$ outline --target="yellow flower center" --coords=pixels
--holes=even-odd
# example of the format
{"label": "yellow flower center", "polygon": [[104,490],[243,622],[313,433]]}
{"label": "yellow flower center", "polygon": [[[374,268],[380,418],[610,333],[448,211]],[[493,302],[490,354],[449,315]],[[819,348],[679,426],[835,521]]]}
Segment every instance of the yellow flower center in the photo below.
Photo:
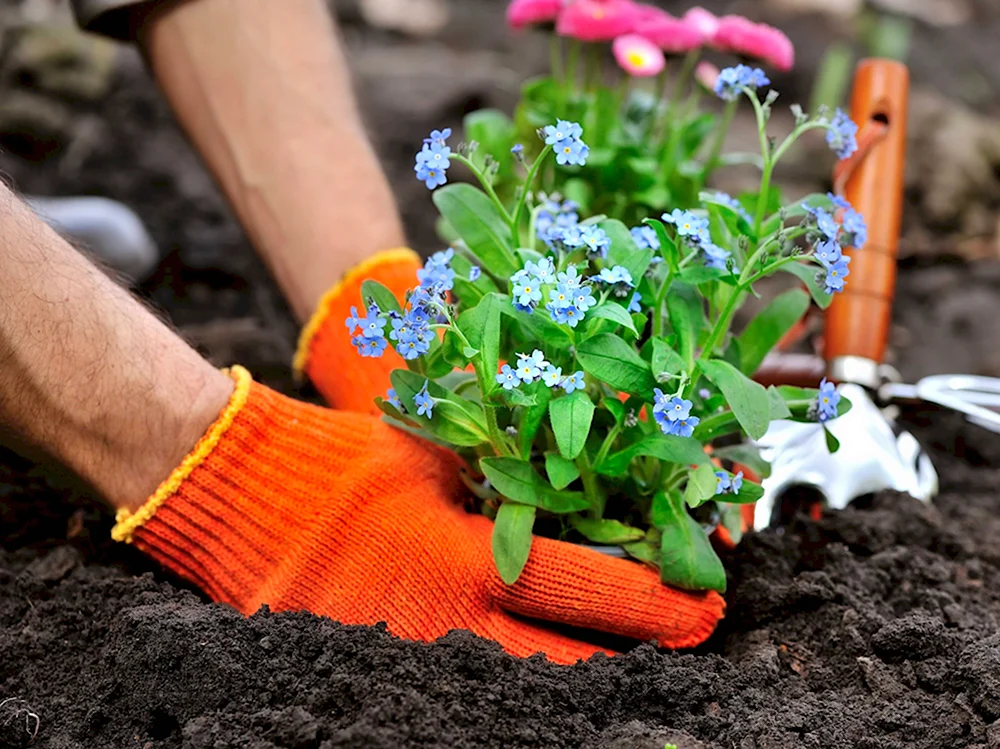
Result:
{"label": "yellow flower center", "polygon": [[646,58],[644,54],[637,50],[628,52],[627,59],[632,66],[640,67],[646,64]]}

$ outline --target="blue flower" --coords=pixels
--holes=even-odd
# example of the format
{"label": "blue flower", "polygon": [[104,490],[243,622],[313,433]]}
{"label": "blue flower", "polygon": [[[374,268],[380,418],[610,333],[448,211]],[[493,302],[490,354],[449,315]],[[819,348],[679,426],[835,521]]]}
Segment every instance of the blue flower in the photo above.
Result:
{"label": "blue flower", "polygon": [[843,232],[842,241],[845,246],[857,248],[863,247],[867,241],[867,226],[863,216],[852,208],[848,206],[844,211],[842,219],[842,226]]}
{"label": "blue flower", "polygon": [[633,293],[626,312],[633,313],[641,313],[642,309],[640,304],[641,298],[641,294],[637,291]]}
{"label": "blue flower", "polygon": [[549,257],[543,257],[536,263],[529,261],[525,264],[524,271],[535,277],[543,284],[552,284],[556,282],[556,277],[555,273],[556,269],[552,259]]}
{"label": "blue flower", "polygon": [[582,244],[586,246],[588,254],[592,257],[606,258],[611,242],[605,231],[596,225],[588,225],[580,228],[580,237]]}
{"label": "blue flower", "polygon": [[578,390],[582,390],[585,388],[584,375],[584,371],[578,371],[573,374],[568,376],[562,383],[562,387],[567,394],[570,394]]}
{"label": "blue flower", "polygon": [[470,282],[474,282],[480,278],[481,274],[481,267],[473,265],[470,269],[468,275],[468,279]]}
{"label": "blue flower", "polygon": [[553,303],[548,303],[545,308],[550,312],[551,319],[560,324],[566,324],[574,329],[584,317],[584,313],[572,304],[560,307],[556,307]]}
{"label": "blue flower", "polygon": [[575,288],[572,303],[581,313],[585,313],[594,306],[596,305],[597,301],[593,294],[590,286],[586,285]]}
{"label": "blue flower", "polygon": [[424,182],[427,188],[431,190],[447,183],[447,176],[445,170],[429,167],[425,164],[418,163],[415,168],[417,179]]}
{"label": "blue flower", "polygon": [[851,258],[845,256],[839,261],[827,267],[827,275],[825,279],[825,283],[826,293],[832,294],[843,290],[846,284],[845,279],[849,274],[848,264]]}
{"label": "blue flower", "polygon": [[858,126],[838,107],[827,131],[826,140],[829,146],[841,160],[851,156],[858,148],[856,137]]}
{"label": "blue flower", "polygon": [[679,236],[684,237],[695,237],[697,242],[699,235],[703,232],[707,232],[709,224],[707,219],[698,217],[689,211],[683,211],[679,209],[675,209],[671,214],[664,213],[661,217],[664,222],[674,225]]}
{"label": "blue flower", "polygon": [[426,290],[436,292],[444,292],[452,289],[456,272],[449,266],[454,254],[453,250],[448,249],[436,253],[427,260],[423,268],[416,271],[420,287]]}
{"label": "blue flower", "polygon": [[424,336],[417,334],[404,341],[401,340],[396,346],[396,350],[404,359],[409,360],[415,359],[429,351],[430,343]]}
{"label": "blue flower", "polygon": [[399,411],[403,411],[403,406],[394,388],[390,388],[387,392],[385,400]]}
{"label": "blue flower", "polygon": [[714,91],[719,98],[729,101],[737,99],[744,89],[755,90],[760,87],[769,85],[770,81],[762,70],[758,68],[752,68],[742,64],[734,67],[724,68],[719,74],[714,87]]}
{"label": "blue flower", "polygon": [[416,157],[416,163],[443,170],[447,170],[450,166],[451,149],[447,146],[440,143],[435,143],[431,144],[425,144]]}
{"label": "blue flower", "polygon": [[528,307],[533,308],[541,299],[541,284],[540,280],[526,273],[519,277],[515,283],[513,276],[511,280],[514,284],[512,294],[517,303],[523,307]]}
{"label": "blue flower", "polygon": [[432,411],[434,407],[434,402],[428,392],[428,382],[425,380],[424,386],[420,392],[414,396],[414,402],[417,407],[417,416],[426,416],[427,419],[431,419],[433,415]]}
{"label": "blue flower", "polygon": [[518,365],[516,371],[517,377],[526,384],[533,382],[541,375],[543,369],[547,369],[550,365],[545,359],[542,351],[535,349],[531,355],[517,353]]}
{"label": "blue flower", "polygon": [[352,342],[356,347],[360,356],[368,358],[377,358],[381,357],[388,345],[388,341],[384,338],[367,338],[362,335],[353,337]]}
{"label": "blue flower", "polygon": [[828,191],[827,196],[831,201],[836,208],[843,209],[851,209],[850,203],[844,198]]}
{"label": "blue flower", "polygon": [[815,216],[817,227],[823,236],[830,241],[837,241],[840,229],[834,217],[824,210],[820,208],[815,211]]}
{"label": "blue flower", "polygon": [[715,494],[720,495],[730,491],[732,486],[731,475],[726,471],[716,471],[715,474],[717,481]]}
{"label": "blue flower", "polygon": [[557,309],[572,305],[572,299],[575,294],[575,288],[570,288],[565,284],[559,283],[556,288],[549,291],[549,296],[550,302],[547,306],[547,308],[551,307]]}
{"label": "blue flower", "polygon": [[511,368],[509,364],[504,364],[501,369],[500,373],[496,374],[496,382],[502,386],[504,390],[512,390],[520,384],[520,381],[515,371]]}
{"label": "blue flower", "polygon": [[600,272],[598,276],[599,281],[605,283],[612,285],[617,284],[625,284],[629,286],[634,286],[630,272],[622,266],[615,266],[611,268],[603,268]]}
{"label": "blue flower", "polygon": [[654,407],[654,413],[658,410],[666,415],[667,419],[671,421],[676,421],[686,419],[690,414],[691,409],[693,405],[691,401],[675,396],[664,403],[661,399]]}
{"label": "blue flower", "polygon": [[446,128],[442,130],[433,130],[428,138],[423,141],[425,145],[432,145],[437,144],[443,146],[452,134],[452,128]]}
{"label": "blue flower", "polygon": [[671,420],[663,413],[656,415],[656,420],[663,434],[684,437],[691,437],[695,428],[700,422],[699,418],[694,416],[689,416],[685,418],[676,420]]}
{"label": "blue flower", "polygon": [[566,270],[557,274],[557,279],[559,283],[564,284],[567,288],[572,289],[579,287],[582,283],[583,279],[576,266],[569,266]]}
{"label": "blue flower", "polygon": [[542,374],[541,376],[544,383],[547,387],[552,388],[557,387],[562,379],[562,369],[549,364],[546,370]]}
{"label": "blue flower", "polygon": [[350,309],[350,313],[345,322],[350,334],[353,335],[356,328],[361,326],[365,318],[358,316],[357,308],[353,305]]}
{"label": "blue flower", "polygon": [[647,225],[630,228],[630,233],[636,245],[640,249],[646,249],[659,250],[661,246],[660,241],[654,229]]}
{"label": "blue flower", "polygon": [[752,222],[752,218],[743,206],[737,199],[722,191],[717,191],[710,196],[710,201],[727,206],[737,213],[738,215],[749,223]]}
{"label": "blue flower", "polygon": [[518,156],[522,155],[524,150],[524,146],[520,143],[516,143],[510,150],[511,154]]}
{"label": "blue flower", "polygon": [[556,163],[562,166],[585,165],[587,159],[589,155],[589,147],[581,140],[567,139],[559,142],[554,148],[556,156]]}
{"label": "blue flower", "polygon": [[816,244],[814,251],[814,255],[825,267],[829,267],[839,262],[843,257],[840,245],[836,242],[827,240],[823,240]]}
{"label": "blue flower", "polygon": [[709,241],[703,243],[701,248],[705,257],[704,261],[706,267],[722,270],[726,270],[728,261],[732,254]]}
{"label": "blue flower", "polygon": [[841,397],[834,384],[829,382],[824,378],[821,382],[817,398],[816,409],[816,416],[820,422],[825,422],[837,417],[838,413],[838,407]]}
{"label": "blue flower", "polygon": [[360,322],[362,334],[365,338],[384,338],[384,329],[388,318],[382,316],[377,306],[374,306],[369,312],[366,318]]}
{"label": "blue flower", "polygon": [[718,495],[729,493],[735,495],[739,493],[742,487],[743,481],[743,475],[742,470],[735,475],[732,475],[725,471],[716,471],[717,484],[715,494]]}
{"label": "blue flower", "polygon": [[554,146],[562,141],[567,140],[579,139],[582,136],[583,130],[579,124],[563,120],[557,120],[556,125],[549,125],[544,127],[543,132],[546,144]]}

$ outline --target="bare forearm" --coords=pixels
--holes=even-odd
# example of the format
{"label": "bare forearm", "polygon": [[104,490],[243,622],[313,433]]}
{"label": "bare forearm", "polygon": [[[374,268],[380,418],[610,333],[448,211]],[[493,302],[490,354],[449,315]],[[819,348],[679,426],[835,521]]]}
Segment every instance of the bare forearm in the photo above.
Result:
{"label": "bare forearm", "polygon": [[116,507],[136,506],[142,502],[183,458],[225,404],[232,384],[121,289],[47,227],[10,191],[0,186],[0,389],[0,420],[6,443],[35,448],[63,463],[92,484]]}
{"label": "bare forearm", "polygon": [[258,250],[263,254],[300,320],[308,318],[322,294],[350,267],[378,251],[405,243],[392,195],[362,127],[335,28],[323,0],[198,0],[169,6],[147,21],[140,36],[155,75],[184,127],[215,174]]}

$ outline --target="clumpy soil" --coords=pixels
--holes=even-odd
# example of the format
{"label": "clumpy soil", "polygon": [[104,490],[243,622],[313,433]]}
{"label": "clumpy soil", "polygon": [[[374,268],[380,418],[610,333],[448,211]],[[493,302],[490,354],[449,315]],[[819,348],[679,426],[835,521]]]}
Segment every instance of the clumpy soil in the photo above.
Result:
{"label": "clumpy soil", "polygon": [[[711,640],[693,652],[663,653],[645,644],[612,659],[601,656],[573,667],[509,658],[497,646],[460,631],[432,645],[398,641],[379,627],[348,627],[303,613],[237,615],[160,571],[135,551],[109,541],[110,516],[72,479],[8,453],[0,453],[0,747],[187,749],[381,747],[610,747],[615,749],[832,747],[897,748],[1000,747],[1000,439],[948,415],[907,413],[906,422],[928,447],[941,475],[943,491],[932,507],[891,493],[814,521],[801,516],[785,529],[749,535],[727,559],[729,615]],[[101,96],[64,82],[46,93],[43,75],[19,68],[17,44],[7,45],[0,75],[0,167],[25,191],[41,194],[103,194],[138,208],[165,255],[157,273],[137,291],[167,315],[182,333],[220,366],[239,360],[269,385],[301,395],[288,374],[297,326],[151,86],[136,56],[121,52]],[[1000,181],[987,149],[948,158],[950,145],[982,141],[924,131],[915,150],[931,166],[908,180],[904,251],[890,357],[908,379],[946,370],[1000,375],[996,318],[1000,287],[995,230]],[[510,106],[517,81],[544,61],[544,47],[528,40],[511,44],[500,24],[503,2],[452,1],[452,21],[432,39],[416,40],[365,25],[355,2],[338,2],[371,133],[396,188],[412,239],[423,252],[435,249],[430,201],[410,171],[414,147],[431,127],[458,124],[463,113],[484,105]],[[918,29],[914,81],[961,97],[972,108],[946,127],[997,131],[973,119],[1000,111],[997,100],[953,88],[947,74],[975,80],[1000,81],[1000,64],[976,51],[999,31],[1000,16],[989,2],[968,2],[975,12],[965,29]],[[781,83],[792,99],[806,97],[815,54],[839,27],[808,17],[785,19],[806,59],[801,72]],[[826,189],[823,176],[792,168],[786,177],[803,190]],[[967,193],[975,198],[942,205],[940,196]],[[953,108],[930,105],[932,121]],[[18,101],[16,117],[3,108]]]}

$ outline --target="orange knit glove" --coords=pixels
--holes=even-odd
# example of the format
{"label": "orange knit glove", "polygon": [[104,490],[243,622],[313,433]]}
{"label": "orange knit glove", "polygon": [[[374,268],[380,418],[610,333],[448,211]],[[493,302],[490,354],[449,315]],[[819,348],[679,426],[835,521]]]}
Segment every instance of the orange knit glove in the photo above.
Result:
{"label": "orange knit glove", "polygon": [[307,375],[331,406],[338,409],[379,415],[379,411],[373,402],[375,396],[384,394],[391,387],[389,375],[392,370],[406,368],[405,362],[390,345],[380,358],[361,358],[353,345],[344,323],[352,306],[361,307],[361,284],[370,279],[383,283],[402,303],[406,291],[417,285],[416,271],[423,266],[420,257],[412,250],[401,248],[382,252],[350,270],[338,284],[326,294],[301,334],[294,364],[297,373]]}
{"label": "orange knit glove", "polygon": [[351,624],[386,622],[391,633],[404,638],[431,641],[458,627],[497,641],[509,652],[520,657],[543,651],[555,662],[571,663],[599,649],[545,627],[547,621],[614,633],[675,648],[698,645],[709,636],[724,612],[724,601],[717,593],[684,593],[662,585],[655,573],[644,566],[558,541],[536,538],[522,575],[512,587],[502,583],[491,559],[491,521],[463,510],[458,457],[365,415],[333,411],[292,400],[252,382],[245,369],[233,368],[237,386],[229,406],[184,461],[135,514],[121,511],[112,536],[132,543],[171,570],[195,583],[212,597],[250,615],[266,602],[273,610],[306,610]]}

